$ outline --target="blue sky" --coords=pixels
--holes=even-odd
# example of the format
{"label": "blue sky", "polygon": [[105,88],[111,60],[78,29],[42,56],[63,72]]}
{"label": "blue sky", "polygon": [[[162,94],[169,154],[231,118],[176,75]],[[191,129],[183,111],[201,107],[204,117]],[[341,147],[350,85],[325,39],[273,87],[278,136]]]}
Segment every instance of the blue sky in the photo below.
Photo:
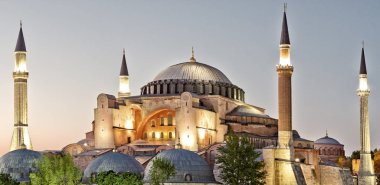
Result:
{"label": "blue sky", "polygon": [[[67,144],[84,138],[84,133],[90,130],[97,95],[101,93],[117,94],[118,77],[122,56],[122,48],[126,49],[127,62],[130,74],[132,94],[139,94],[139,88],[153,79],[160,71],[173,64],[187,61],[191,54],[191,47],[194,46],[197,61],[211,65],[223,71],[232,82],[245,90],[247,103],[264,107],[270,116],[277,118],[277,76],[275,67],[279,60],[279,43],[282,17],[283,1],[261,1],[197,0],[115,1],[85,0],[81,1],[0,1],[0,8],[0,126],[0,155],[8,150],[11,138],[13,121],[13,87],[12,72],[14,65],[13,53],[19,28],[19,20],[23,20],[24,35],[28,52],[29,88],[29,120],[31,136],[35,150],[60,149]],[[323,137],[327,128],[330,136],[335,138],[345,145],[347,153],[359,148],[359,99],[356,94],[360,58],[361,42],[365,40],[366,55],[369,84],[372,91],[369,102],[372,146],[380,148],[380,128],[378,111],[380,107],[380,36],[380,2],[375,0],[356,1],[352,0],[336,0],[304,1],[288,0],[288,21],[292,50],[291,61],[295,69],[293,77],[293,128],[298,130],[302,137],[313,140]]]}

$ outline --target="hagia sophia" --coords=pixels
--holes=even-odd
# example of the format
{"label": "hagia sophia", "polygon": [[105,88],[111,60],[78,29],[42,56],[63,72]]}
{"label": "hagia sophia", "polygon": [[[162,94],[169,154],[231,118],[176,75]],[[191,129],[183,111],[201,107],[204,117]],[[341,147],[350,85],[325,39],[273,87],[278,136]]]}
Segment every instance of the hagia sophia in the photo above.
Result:
{"label": "hagia sophia", "polygon": [[[119,76],[119,89],[117,95],[101,93],[97,97],[91,129],[86,132],[84,139],[66,146],[59,152],[72,155],[75,163],[84,173],[83,182],[86,183],[93,175],[102,171],[131,172],[144,175],[144,182],[150,183],[149,175],[152,159],[159,157],[167,159],[175,166],[177,174],[167,182],[174,184],[222,184],[223,182],[219,177],[220,169],[216,163],[217,149],[224,146],[227,132],[231,131],[240,136],[247,136],[260,154],[267,172],[266,185],[287,184],[303,184],[336,185],[355,184],[350,169],[335,166],[338,157],[345,156],[344,145],[336,139],[330,137],[326,130],[326,135],[315,141],[308,139],[292,127],[292,91],[291,80],[294,69],[290,59],[290,36],[288,31],[287,14],[284,10],[280,43],[280,63],[272,69],[278,72],[278,105],[279,119],[266,114],[265,108],[252,105],[245,101],[244,87],[237,86],[220,70],[207,64],[198,62],[193,48],[190,59],[174,64],[159,72],[151,82],[142,85],[138,95],[131,94],[129,86],[129,71],[125,51],[123,51]],[[27,53],[22,26],[20,28],[15,51],[16,62],[13,74],[15,103],[14,112],[14,130],[9,152],[0,158],[0,173],[8,173],[19,181],[28,181],[28,173],[35,170],[33,163],[41,157],[43,152],[33,151],[32,143],[28,131],[27,82],[29,74],[26,67],[26,57]],[[360,87],[358,91],[361,104],[361,140],[362,145],[360,170],[357,181],[361,184],[375,184],[370,154],[369,141],[368,102],[369,90],[367,86],[367,75],[363,47],[360,68]]]}

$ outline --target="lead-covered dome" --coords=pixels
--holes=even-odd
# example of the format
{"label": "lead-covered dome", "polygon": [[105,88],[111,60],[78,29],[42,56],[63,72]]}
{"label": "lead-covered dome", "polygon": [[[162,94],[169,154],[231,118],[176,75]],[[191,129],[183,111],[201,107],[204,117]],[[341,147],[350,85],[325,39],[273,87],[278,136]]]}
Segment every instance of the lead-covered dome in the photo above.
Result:
{"label": "lead-covered dome", "polygon": [[42,155],[38,152],[33,151],[31,150],[23,149],[20,149],[9,152],[0,158],[0,173],[9,174],[14,179],[18,181],[29,181],[29,174],[30,172],[34,172],[36,169],[35,162],[41,158],[42,158]]}
{"label": "lead-covered dome", "polygon": [[213,172],[206,161],[197,154],[193,152],[187,150],[179,149],[173,149],[169,150],[166,150],[160,153],[151,160],[148,164],[145,170],[144,177],[144,182],[150,182],[149,174],[155,158],[162,158],[167,160],[171,162],[174,166],[176,171],[176,175],[168,180],[167,182],[177,183],[192,182],[203,182],[201,183],[215,182]]}
{"label": "lead-covered dome", "polygon": [[319,139],[314,142],[316,144],[323,144],[338,145],[343,145],[336,140],[336,139],[329,137],[326,135],[326,136]]}
{"label": "lead-covered dome", "polygon": [[170,66],[159,73],[153,80],[146,85],[141,88],[141,95],[171,95],[180,94],[184,92],[188,92],[200,95],[218,95],[237,100],[244,101],[244,91],[240,88],[232,83],[223,72],[216,68],[202,63],[197,62],[191,58],[189,62],[180,63]]}
{"label": "lead-covered dome", "polygon": [[173,65],[160,72],[154,79],[154,81],[165,80],[175,79],[180,80],[192,80],[221,82],[222,83],[232,84],[230,80],[219,70],[218,69],[208,65],[202,63],[196,62],[183,62],[185,63],[181,63],[174,65]]}
{"label": "lead-covered dome", "polygon": [[86,168],[84,172],[83,182],[88,182],[89,178],[94,174],[107,171],[113,171],[117,173],[124,172],[131,172],[136,174],[141,175],[143,174],[144,170],[140,163],[137,160],[130,156],[125,154],[113,152],[110,152],[103,155],[102,155],[91,162]]}

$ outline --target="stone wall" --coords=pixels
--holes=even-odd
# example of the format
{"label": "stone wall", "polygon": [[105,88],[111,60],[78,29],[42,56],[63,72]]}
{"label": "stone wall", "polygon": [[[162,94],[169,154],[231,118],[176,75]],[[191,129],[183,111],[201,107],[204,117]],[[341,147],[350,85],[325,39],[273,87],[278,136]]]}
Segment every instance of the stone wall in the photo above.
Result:
{"label": "stone wall", "polygon": [[339,167],[323,165],[320,165],[320,172],[321,176],[320,181],[320,185],[353,185],[353,179],[352,177],[349,169]]}

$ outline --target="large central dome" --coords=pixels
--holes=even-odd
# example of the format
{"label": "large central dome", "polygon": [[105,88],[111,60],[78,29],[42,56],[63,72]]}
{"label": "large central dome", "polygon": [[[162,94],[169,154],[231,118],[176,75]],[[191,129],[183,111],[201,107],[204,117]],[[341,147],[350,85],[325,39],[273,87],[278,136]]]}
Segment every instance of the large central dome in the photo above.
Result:
{"label": "large central dome", "polygon": [[236,85],[232,84],[230,80],[218,69],[208,65],[202,63],[196,62],[196,61],[193,55],[189,62],[185,62],[173,65],[160,72],[153,80],[141,88],[141,95],[179,95],[184,92],[188,92],[200,95],[217,95],[240,101],[244,101],[244,91]]}
{"label": "large central dome", "polygon": [[199,80],[219,82],[225,83],[232,84],[230,80],[219,70],[211,66],[202,63],[196,62],[183,62],[185,63],[181,63],[174,65],[173,65],[167,68],[158,74],[154,79],[154,81],[165,80],[173,79],[184,80]]}

